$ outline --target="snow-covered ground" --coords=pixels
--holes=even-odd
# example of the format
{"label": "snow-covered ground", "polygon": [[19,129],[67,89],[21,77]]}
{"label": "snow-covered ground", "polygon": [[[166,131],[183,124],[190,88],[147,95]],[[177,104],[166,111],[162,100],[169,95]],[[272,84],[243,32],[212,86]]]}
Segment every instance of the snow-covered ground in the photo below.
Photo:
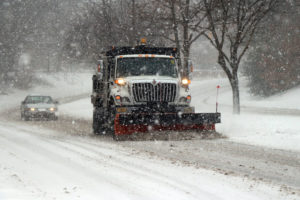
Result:
{"label": "snow-covered ground", "polygon": [[[171,162],[119,144],[110,140],[98,138],[67,135],[62,132],[46,129],[33,123],[4,121],[0,121],[0,200],[23,199],[119,199],[251,199],[298,199],[297,195],[287,195],[283,187],[236,176],[223,175],[213,171]],[[236,141],[244,143],[298,151],[300,127],[297,123],[299,116],[292,116],[249,113],[243,113],[239,116],[232,115],[230,106],[231,98],[230,88],[226,80],[204,80],[202,81],[194,81],[192,85],[193,103],[199,112],[215,112],[215,104],[216,85],[221,85],[219,100],[220,105],[219,110],[222,114],[222,123],[217,126],[217,130],[228,137],[228,140]],[[17,107],[28,93],[38,93],[48,94],[56,98],[74,96],[91,92],[91,73],[87,73],[80,73],[52,75],[41,75],[53,85],[45,86],[39,86],[30,91],[17,91],[8,95],[0,96],[1,110]],[[255,99],[246,93],[246,87],[242,83],[241,90],[242,105],[260,106],[266,104],[280,108],[298,108],[284,106],[293,104],[294,99],[288,99],[299,97],[296,89],[283,95],[263,100]],[[77,118],[92,119],[92,109],[88,93],[86,98],[60,105],[59,110],[63,114]]]}
{"label": "snow-covered ground", "polygon": [[[242,79],[240,88],[241,94],[241,104],[243,107],[258,108],[255,110],[250,112],[242,110],[241,115],[232,115],[232,95],[230,86],[227,79],[215,79],[209,80],[205,79],[200,81],[198,80],[193,81],[191,86],[192,98],[192,105],[195,106],[197,112],[215,112],[216,100],[216,86],[220,85],[218,100],[219,104],[218,110],[222,115],[222,123],[217,125],[217,131],[228,137],[229,140],[254,145],[258,145],[278,149],[300,151],[300,115],[287,115],[288,111],[280,115],[280,111],[285,109],[300,110],[300,104],[296,101],[300,99],[300,87],[291,90],[282,94],[274,96],[264,99],[251,96],[248,92],[248,88],[246,86],[246,81]],[[92,119],[92,106],[90,102],[90,98],[86,98],[60,106],[61,112],[80,118]],[[272,114],[264,113],[264,108],[272,109],[276,109],[279,113]],[[261,111],[256,113],[255,111]]]}
{"label": "snow-covered ground", "polygon": [[[249,94],[246,85],[246,81],[241,79],[240,90],[241,105],[244,107],[254,108],[256,109],[242,110],[241,115],[232,115],[232,93],[229,83],[226,79],[216,80],[212,80],[194,81],[191,88],[193,96],[192,103],[198,112],[214,112],[216,103],[216,86],[220,85],[219,95],[218,99],[219,105],[218,111],[222,113],[222,123],[217,125],[217,131],[227,136],[229,140],[255,145],[259,145],[277,149],[282,149],[300,151],[300,113],[297,115],[293,114],[289,115],[290,109],[294,111],[300,111],[300,106],[296,99],[300,99],[300,87],[296,88],[284,93],[266,99],[254,97]],[[272,109],[276,110],[275,114],[268,114]],[[285,113],[285,109],[288,109]]]}
{"label": "snow-covered ground", "polygon": [[64,104],[60,106],[60,114],[69,115],[76,118],[82,118],[91,120],[93,115],[93,107],[91,103],[91,99],[89,98],[85,98],[69,103]]}

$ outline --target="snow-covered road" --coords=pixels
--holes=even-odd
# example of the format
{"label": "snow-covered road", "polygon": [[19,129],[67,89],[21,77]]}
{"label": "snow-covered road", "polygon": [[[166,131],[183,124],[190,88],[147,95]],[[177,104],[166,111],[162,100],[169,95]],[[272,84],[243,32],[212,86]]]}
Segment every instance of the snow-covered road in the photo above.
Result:
{"label": "snow-covered road", "polygon": [[297,153],[229,142],[227,139],[202,140],[197,138],[185,141],[136,141],[116,142],[112,140],[111,136],[93,136],[91,129],[91,122],[87,120],[63,116],[57,121],[33,121],[27,122],[21,121],[17,110],[13,109],[0,119],[0,142],[1,146],[0,155],[1,160],[0,169],[1,174],[0,195],[4,199],[98,199],[99,195],[105,199],[226,199],[232,199],[236,197],[243,199],[298,199],[300,184],[300,158]]}
{"label": "snow-covered road", "polygon": [[[42,122],[33,122],[33,124],[26,124],[22,122],[0,122],[0,142],[1,146],[0,153],[1,160],[0,169],[0,199],[103,199],[221,199],[268,199],[285,198],[292,199],[293,195],[288,197],[285,192],[280,193],[280,188],[255,181],[234,177],[228,178],[224,175],[215,172],[188,166],[173,159],[173,163],[162,157],[157,157],[155,153],[147,152],[148,148],[140,149],[141,143],[137,144],[129,143],[123,145],[108,139],[96,138],[88,135],[84,137],[45,129]],[[153,146],[161,147],[161,143]]]}

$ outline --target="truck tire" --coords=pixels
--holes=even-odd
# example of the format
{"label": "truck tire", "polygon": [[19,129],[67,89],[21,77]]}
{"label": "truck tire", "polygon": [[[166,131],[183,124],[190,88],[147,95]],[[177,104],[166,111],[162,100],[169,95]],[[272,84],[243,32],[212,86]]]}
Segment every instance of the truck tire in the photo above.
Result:
{"label": "truck tire", "polygon": [[93,118],[93,132],[95,135],[99,135],[99,124],[98,119],[94,111]]}
{"label": "truck tire", "polygon": [[102,125],[101,120],[102,119],[99,119],[100,114],[99,113],[97,109],[96,108],[93,114],[93,132],[95,135],[106,134],[106,130],[104,126]]}
{"label": "truck tire", "polygon": [[53,117],[53,121],[57,121],[58,120],[58,116],[54,115]]}
{"label": "truck tire", "polygon": [[112,98],[111,99],[109,103],[108,111],[109,115],[108,117],[109,119],[108,118],[109,122],[109,133],[111,133],[113,137],[114,140],[118,140],[117,136],[115,134],[114,126],[116,114],[116,107],[114,102]]}
{"label": "truck tire", "polygon": [[29,121],[29,117],[25,115],[24,114],[24,119],[25,121]]}

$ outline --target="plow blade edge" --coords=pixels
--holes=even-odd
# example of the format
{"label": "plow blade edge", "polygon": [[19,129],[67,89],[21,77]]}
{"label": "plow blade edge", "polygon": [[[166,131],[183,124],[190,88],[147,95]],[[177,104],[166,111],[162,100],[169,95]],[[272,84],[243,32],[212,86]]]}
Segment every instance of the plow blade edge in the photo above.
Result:
{"label": "plow blade edge", "polygon": [[117,114],[115,120],[115,134],[118,135],[127,134],[131,134],[137,132],[146,132],[150,130],[158,130],[156,131],[169,130],[179,131],[186,130],[210,130],[215,131],[215,124],[221,122],[221,113],[188,113],[184,114],[170,113],[156,113],[146,114],[142,113],[140,114]]}

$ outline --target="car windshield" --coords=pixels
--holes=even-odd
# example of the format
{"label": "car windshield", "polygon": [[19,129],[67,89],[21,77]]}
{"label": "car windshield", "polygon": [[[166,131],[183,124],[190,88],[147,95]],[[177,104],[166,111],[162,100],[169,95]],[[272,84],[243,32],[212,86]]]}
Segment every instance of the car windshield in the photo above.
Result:
{"label": "car windshield", "polygon": [[52,98],[49,96],[30,96],[28,97],[27,97],[25,102],[28,104],[35,104],[42,103],[46,103],[48,104],[53,103]]}
{"label": "car windshield", "polygon": [[127,58],[119,58],[117,62],[117,78],[120,77],[147,75],[169,76],[172,77],[176,78],[177,76],[177,72],[176,68],[175,59],[173,58],[151,57],[149,58],[143,57],[131,57]]}

